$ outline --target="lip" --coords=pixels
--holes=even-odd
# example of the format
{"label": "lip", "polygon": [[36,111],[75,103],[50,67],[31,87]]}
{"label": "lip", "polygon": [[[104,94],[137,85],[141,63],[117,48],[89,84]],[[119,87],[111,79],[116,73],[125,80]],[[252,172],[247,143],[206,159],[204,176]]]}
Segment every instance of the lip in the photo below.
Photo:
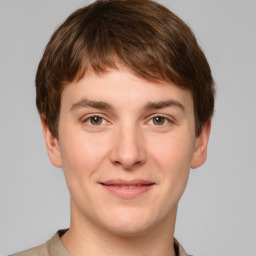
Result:
{"label": "lip", "polygon": [[156,183],[147,180],[139,179],[129,180],[116,179],[112,180],[108,180],[103,182],[98,183],[101,185],[109,192],[113,195],[123,199],[133,199],[147,192],[152,189],[155,184]]}

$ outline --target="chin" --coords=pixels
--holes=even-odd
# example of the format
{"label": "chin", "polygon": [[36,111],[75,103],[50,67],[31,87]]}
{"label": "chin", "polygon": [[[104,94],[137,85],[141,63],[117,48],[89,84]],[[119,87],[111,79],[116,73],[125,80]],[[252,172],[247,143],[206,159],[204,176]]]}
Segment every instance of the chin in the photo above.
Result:
{"label": "chin", "polygon": [[131,211],[125,210],[126,211],[122,211],[117,214],[113,214],[104,220],[105,224],[105,228],[112,232],[114,234],[121,236],[137,236],[147,232],[154,226],[157,221],[151,216],[144,213],[133,211],[135,210]]}
{"label": "chin", "polygon": [[112,225],[107,228],[111,231],[110,232],[121,237],[127,237],[138,236],[143,235],[143,234],[148,232],[149,228],[147,225],[143,225],[142,223],[137,224],[139,225],[134,224],[130,224],[132,225],[121,223],[123,224],[117,225],[119,224],[112,226]]}

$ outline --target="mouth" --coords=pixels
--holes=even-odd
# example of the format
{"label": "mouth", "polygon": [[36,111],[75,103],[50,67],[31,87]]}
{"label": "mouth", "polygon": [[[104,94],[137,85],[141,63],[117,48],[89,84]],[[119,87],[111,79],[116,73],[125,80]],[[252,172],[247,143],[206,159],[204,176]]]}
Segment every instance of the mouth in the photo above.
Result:
{"label": "mouth", "polygon": [[133,199],[151,190],[155,184],[156,183],[150,182],[152,181],[142,180],[141,179],[126,181],[128,180],[123,180],[117,179],[119,180],[110,180],[98,183],[101,185],[110,193],[113,195],[122,199]]}

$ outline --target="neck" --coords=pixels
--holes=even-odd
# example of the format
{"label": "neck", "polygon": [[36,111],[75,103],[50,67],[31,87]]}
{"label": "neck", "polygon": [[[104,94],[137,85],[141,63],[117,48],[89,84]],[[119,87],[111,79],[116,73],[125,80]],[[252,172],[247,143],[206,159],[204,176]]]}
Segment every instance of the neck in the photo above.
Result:
{"label": "neck", "polygon": [[101,228],[86,220],[81,221],[81,216],[76,216],[80,214],[71,210],[71,224],[70,228],[61,238],[62,243],[72,255],[77,256],[107,255],[116,256],[145,256],[143,255],[152,256],[175,256],[173,235],[174,231],[176,212],[174,216],[168,220],[166,220],[149,230],[133,235],[120,235]]}

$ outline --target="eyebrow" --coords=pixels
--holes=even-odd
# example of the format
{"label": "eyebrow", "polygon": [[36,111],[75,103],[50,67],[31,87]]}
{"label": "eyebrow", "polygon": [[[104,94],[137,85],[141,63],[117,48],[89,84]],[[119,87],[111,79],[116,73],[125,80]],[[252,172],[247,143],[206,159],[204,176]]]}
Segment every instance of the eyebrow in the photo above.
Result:
{"label": "eyebrow", "polygon": [[[90,107],[98,109],[107,110],[112,110],[115,108],[110,104],[105,102],[99,101],[94,101],[88,100],[83,98],[79,101],[73,104],[72,105],[70,111],[71,109],[71,111],[81,107]],[[149,102],[144,106],[144,110],[146,111],[160,109],[168,107],[177,107],[183,111],[184,113],[185,111],[185,107],[179,102],[175,100],[167,100],[165,101],[153,102]]]}
{"label": "eyebrow", "polygon": [[160,109],[168,107],[173,107],[171,106],[177,107],[183,111],[184,113],[185,111],[185,107],[179,102],[175,100],[166,100],[168,101],[151,102],[147,103],[144,108],[146,110],[151,110]]}
{"label": "eyebrow", "polygon": [[110,104],[105,102],[99,101],[92,101],[85,99],[81,99],[81,100],[73,104],[72,105],[71,110],[74,110],[81,107],[91,107],[104,110],[109,109],[107,110],[112,109],[113,109],[113,106]]}

